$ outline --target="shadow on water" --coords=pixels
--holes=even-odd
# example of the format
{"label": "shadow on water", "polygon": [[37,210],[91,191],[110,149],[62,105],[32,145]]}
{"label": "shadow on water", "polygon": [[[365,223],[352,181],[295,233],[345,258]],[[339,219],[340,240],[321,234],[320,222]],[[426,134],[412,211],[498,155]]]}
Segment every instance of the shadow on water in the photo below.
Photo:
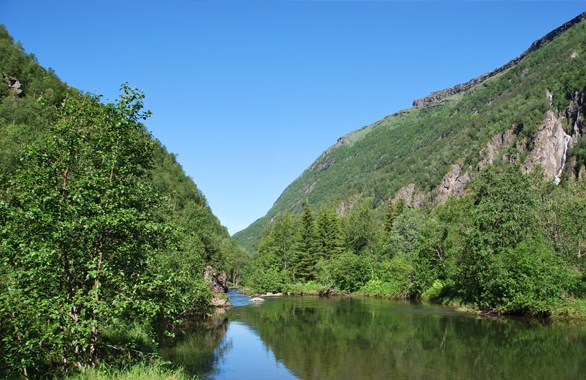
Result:
{"label": "shadow on water", "polygon": [[220,324],[205,333],[198,332],[178,344],[171,360],[184,366],[190,373],[212,379],[302,378],[307,379],[387,379],[391,378],[412,379],[492,379],[496,378],[519,379],[580,379],[586,372],[586,326],[547,324],[508,319],[479,319],[473,316],[455,313],[450,309],[435,305],[413,304],[376,299],[328,298],[308,297],[283,297],[268,300],[261,305],[252,305],[232,308],[228,314],[229,322]]}

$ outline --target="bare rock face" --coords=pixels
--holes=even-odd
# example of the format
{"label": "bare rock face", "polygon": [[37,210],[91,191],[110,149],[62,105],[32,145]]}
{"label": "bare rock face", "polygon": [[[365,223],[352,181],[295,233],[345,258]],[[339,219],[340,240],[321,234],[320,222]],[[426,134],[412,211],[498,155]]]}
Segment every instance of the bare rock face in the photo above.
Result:
{"label": "bare rock face", "polygon": [[400,199],[404,200],[406,206],[412,208],[416,208],[421,207],[425,200],[425,194],[416,188],[415,184],[409,184],[399,190],[393,199],[394,203],[395,202]]}
{"label": "bare rock face", "polygon": [[464,190],[466,186],[471,180],[470,176],[467,172],[463,172],[463,167],[459,164],[455,164],[452,168],[444,177],[441,184],[436,189],[435,204],[439,204],[444,203],[448,199],[450,195],[458,197],[464,194]]}
{"label": "bare rock face", "polygon": [[481,159],[478,165],[478,169],[481,169],[488,165],[492,164],[498,159],[496,158],[506,159],[506,157],[502,156],[502,152],[506,149],[512,146],[515,141],[516,135],[512,129],[504,132],[500,134],[495,135],[488,143],[485,149],[481,153]]}
{"label": "bare rock face", "polygon": [[208,282],[210,289],[213,293],[226,293],[228,290],[227,281],[227,277],[225,273],[221,272],[215,272],[211,266],[207,266],[204,273],[204,279]]}
{"label": "bare rock face", "polygon": [[566,134],[563,128],[561,119],[556,116],[554,112],[548,110],[544,124],[539,128],[534,141],[534,147],[526,161],[524,167],[527,172],[533,171],[539,164],[542,168],[544,174],[547,179],[552,179],[558,184],[565,164],[568,147],[572,140],[572,136]]}

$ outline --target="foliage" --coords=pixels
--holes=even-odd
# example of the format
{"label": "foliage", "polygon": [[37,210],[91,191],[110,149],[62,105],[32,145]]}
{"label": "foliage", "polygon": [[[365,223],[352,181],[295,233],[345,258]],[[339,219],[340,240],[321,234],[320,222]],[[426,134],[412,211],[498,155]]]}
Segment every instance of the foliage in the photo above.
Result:
{"label": "foliage", "polygon": [[[233,247],[227,234],[210,212],[204,199],[190,180],[182,188],[165,178],[156,182],[170,169],[157,165],[157,160],[169,156],[149,135],[140,121],[149,115],[141,111],[143,95],[124,85],[118,101],[104,104],[96,97],[74,94],[63,103],[57,123],[51,126],[43,140],[30,139],[23,145],[26,152],[18,166],[7,172],[5,192],[0,193],[0,232],[2,236],[0,270],[3,280],[0,299],[2,373],[46,373],[96,365],[100,357],[115,361],[144,352],[154,352],[154,346],[140,342],[154,341],[154,331],[147,329],[143,338],[133,335],[130,323],[146,326],[163,316],[170,322],[189,313],[206,311],[210,297],[208,286],[203,280],[203,267],[208,264],[223,266],[223,258]],[[193,186],[183,194],[164,187],[171,184],[179,190]],[[113,351],[126,352],[128,356],[113,355]],[[12,143],[9,135],[5,141]],[[169,194],[166,199],[159,194]]]}
{"label": "foliage", "polygon": [[328,287],[321,284],[321,283],[314,281],[309,281],[304,283],[298,283],[288,284],[285,286],[284,291],[292,294],[301,295],[318,295],[328,290]]}
{"label": "foliage", "polygon": [[139,360],[156,353],[157,339],[153,324],[165,324],[170,330],[179,318],[206,312],[211,294],[203,278],[203,268],[208,265],[230,272],[233,279],[238,278],[248,256],[239,249],[210,210],[204,197],[190,178],[186,176],[173,154],[168,153],[161,143],[153,139],[141,123],[150,113],[142,111],[143,94],[124,85],[119,100],[104,103],[98,96],[83,95],[60,81],[52,70],[45,70],[0,26],[0,276],[3,280],[0,286],[0,377],[62,374],[74,368],[87,368],[96,364]]}
{"label": "foliage", "polygon": [[510,248],[506,254],[495,257],[497,270],[492,271],[496,275],[492,279],[493,292],[500,295],[499,306],[505,313],[517,313],[525,315],[538,315],[549,314],[551,310],[557,308],[563,299],[564,290],[568,288],[570,277],[570,271],[561,262],[560,258],[555,255],[550,242],[543,239],[523,242],[514,248]]}
{"label": "foliage", "polygon": [[346,243],[346,247],[352,252],[359,254],[366,254],[378,251],[381,239],[381,235],[378,228],[379,222],[376,214],[370,205],[368,200],[361,200],[356,202],[344,217],[343,221]]}
{"label": "foliage", "polygon": [[39,144],[28,151],[24,162],[11,179],[2,200],[2,277],[6,279],[2,289],[1,318],[5,326],[3,360],[11,368],[24,368],[59,362],[83,366],[96,364],[102,326],[116,326],[132,315],[135,320],[152,317],[157,311],[156,301],[145,295],[150,281],[146,269],[153,253],[166,247],[168,237],[164,226],[155,214],[159,201],[148,186],[148,171],[152,158],[152,143],[139,121],[146,116],[141,112],[142,96],[124,86],[122,97],[115,103],[101,105],[92,97],[69,98],[65,103],[60,120],[52,129],[53,138]]}
{"label": "foliage", "polygon": [[301,218],[299,229],[298,239],[295,243],[295,253],[294,257],[295,263],[293,270],[295,279],[303,280],[305,281],[314,279],[315,275],[315,267],[318,257],[320,247],[318,245],[317,234],[314,216],[308,201],[306,201]]}
{"label": "foliage", "polygon": [[339,290],[353,292],[359,289],[367,282],[371,275],[370,266],[365,257],[350,252],[346,252],[339,255],[336,259],[329,262],[328,269],[334,284]]}
{"label": "foliage", "polygon": [[328,260],[340,254],[344,248],[344,241],[340,221],[336,214],[334,209],[329,207],[323,207],[319,209],[316,224],[316,233],[317,255],[318,259]]}

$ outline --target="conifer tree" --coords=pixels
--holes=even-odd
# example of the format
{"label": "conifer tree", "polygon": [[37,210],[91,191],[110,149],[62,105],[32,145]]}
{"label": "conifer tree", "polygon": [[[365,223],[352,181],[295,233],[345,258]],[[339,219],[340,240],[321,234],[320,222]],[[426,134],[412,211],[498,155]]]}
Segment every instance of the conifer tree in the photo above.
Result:
{"label": "conifer tree", "polygon": [[343,251],[343,239],[339,220],[334,209],[327,207],[322,207],[319,211],[317,221],[317,241],[319,257],[326,260],[336,256]]}
{"label": "conifer tree", "polygon": [[387,210],[385,216],[385,220],[384,227],[387,234],[391,232],[393,227],[394,222],[399,215],[404,211],[405,206],[405,202],[403,198],[399,198],[398,200],[394,201],[390,198],[387,205]]}
{"label": "conifer tree", "polygon": [[307,199],[306,198],[300,224],[300,231],[296,246],[295,279],[300,280],[308,281],[315,278],[315,266],[318,257],[318,253],[316,229],[314,215]]}

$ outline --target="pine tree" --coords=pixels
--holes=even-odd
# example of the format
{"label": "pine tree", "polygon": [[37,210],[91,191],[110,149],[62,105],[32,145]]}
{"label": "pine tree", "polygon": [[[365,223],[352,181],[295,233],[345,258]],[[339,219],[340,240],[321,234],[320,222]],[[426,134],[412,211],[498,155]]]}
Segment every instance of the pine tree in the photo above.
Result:
{"label": "pine tree", "polygon": [[390,198],[387,205],[387,210],[385,216],[385,220],[384,227],[387,234],[391,232],[394,222],[399,215],[404,211],[405,206],[405,202],[403,198],[399,198],[398,200],[394,201]]}
{"label": "pine tree", "polygon": [[315,278],[315,267],[318,257],[318,253],[316,229],[314,215],[307,199],[306,200],[301,218],[300,231],[296,246],[295,278],[298,280],[308,281]]}
{"label": "pine tree", "polygon": [[334,210],[328,207],[322,207],[319,211],[317,221],[317,237],[318,253],[320,258],[327,260],[340,254],[343,250],[343,241],[342,232],[340,226],[340,222]]}

